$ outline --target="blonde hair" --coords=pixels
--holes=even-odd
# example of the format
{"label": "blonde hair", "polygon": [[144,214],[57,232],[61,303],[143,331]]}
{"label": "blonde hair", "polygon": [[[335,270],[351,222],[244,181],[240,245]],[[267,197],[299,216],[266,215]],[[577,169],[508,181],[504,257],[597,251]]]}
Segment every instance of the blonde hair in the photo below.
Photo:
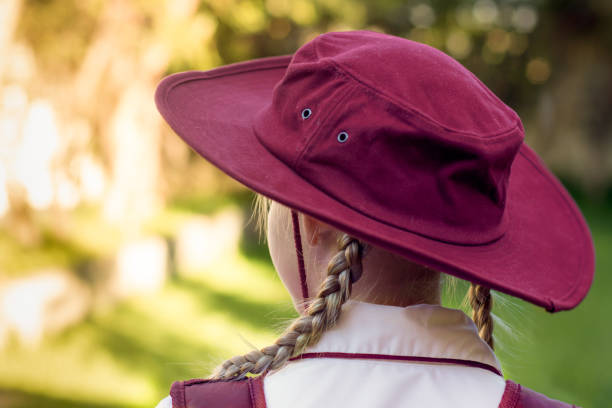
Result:
{"label": "blonde hair", "polygon": [[[248,374],[262,374],[268,371],[281,368],[289,359],[302,353],[306,347],[316,344],[324,332],[335,325],[340,315],[342,305],[350,298],[352,286],[351,268],[361,268],[362,253],[366,245],[355,238],[343,232],[337,241],[337,251],[328,264],[326,277],[321,284],[317,294],[309,303],[303,315],[295,319],[273,344],[258,350],[254,350],[246,354],[230,358],[216,368],[210,378],[221,380],[240,380]],[[479,335],[493,349],[493,321],[491,316],[492,298],[488,288],[472,283],[468,293],[469,301],[473,311],[472,317],[478,329]],[[272,200],[258,193],[255,198],[253,216],[260,235],[264,235],[267,228],[267,216]]]}

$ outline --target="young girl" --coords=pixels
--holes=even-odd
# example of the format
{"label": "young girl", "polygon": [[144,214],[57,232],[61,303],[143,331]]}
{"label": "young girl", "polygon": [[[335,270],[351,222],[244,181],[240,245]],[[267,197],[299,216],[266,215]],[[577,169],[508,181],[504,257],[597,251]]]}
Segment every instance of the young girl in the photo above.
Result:
{"label": "young girl", "polygon": [[[290,56],[257,59],[204,72],[194,71],[173,75],[163,80],[156,93],[157,107],[174,130],[196,151],[231,176],[264,196],[258,202],[267,209],[267,238],[273,262],[300,315],[272,345],[227,360],[206,380],[177,381],[159,407],[445,407],[569,407],[504,379],[494,352],[491,289],[514,295],[554,312],[574,308],[588,292],[594,272],[594,250],[588,227],[570,195],[523,140],[524,134],[520,118],[462,65],[436,49],[401,38],[365,30],[321,34]],[[461,311],[440,306],[441,272],[473,282],[469,291],[473,322]]]}

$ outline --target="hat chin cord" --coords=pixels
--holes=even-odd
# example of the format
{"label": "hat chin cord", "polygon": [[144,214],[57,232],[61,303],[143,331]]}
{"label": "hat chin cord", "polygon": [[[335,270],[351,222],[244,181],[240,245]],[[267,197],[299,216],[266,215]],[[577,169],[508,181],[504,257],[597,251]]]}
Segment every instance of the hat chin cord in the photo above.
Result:
{"label": "hat chin cord", "polygon": [[306,274],[303,255],[302,244],[299,222],[298,214],[295,210],[291,210],[292,219],[295,245],[298,265],[299,274],[302,297],[302,301],[304,302],[308,299],[309,295],[308,287],[306,279]]}
{"label": "hat chin cord", "polygon": [[[296,251],[300,284],[302,297],[302,300],[305,304],[309,296],[309,291],[306,278],[306,274],[304,261],[301,235],[298,215],[297,211],[292,209],[291,212],[294,236],[294,240]],[[351,266],[351,282],[354,283],[360,279],[363,271],[361,261],[359,263]],[[359,243],[360,260],[371,248],[371,247],[360,242]]]}

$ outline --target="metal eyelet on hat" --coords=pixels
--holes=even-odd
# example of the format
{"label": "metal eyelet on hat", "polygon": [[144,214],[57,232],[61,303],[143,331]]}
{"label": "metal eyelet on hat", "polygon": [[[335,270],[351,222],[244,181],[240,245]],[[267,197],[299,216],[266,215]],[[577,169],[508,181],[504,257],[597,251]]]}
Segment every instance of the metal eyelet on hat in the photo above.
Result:
{"label": "metal eyelet on hat", "polygon": [[312,110],[309,108],[305,108],[301,111],[301,115],[302,119],[308,119],[312,114]]}
{"label": "metal eyelet on hat", "polygon": [[349,136],[347,132],[346,131],[342,131],[338,133],[337,138],[338,142],[343,143],[347,141]]}

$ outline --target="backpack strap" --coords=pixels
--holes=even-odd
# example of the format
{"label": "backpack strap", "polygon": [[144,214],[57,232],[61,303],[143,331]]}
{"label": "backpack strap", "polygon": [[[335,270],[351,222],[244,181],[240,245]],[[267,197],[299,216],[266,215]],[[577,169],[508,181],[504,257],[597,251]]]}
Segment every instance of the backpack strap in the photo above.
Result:
{"label": "backpack strap", "polygon": [[185,381],[177,381],[172,384],[170,394],[172,401],[172,408],[262,408],[266,408],[265,398],[263,388],[263,376],[262,376],[235,381],[196,379]]}
{"label": "backpack strap", "polygon": [[499,408],[576,408],[576,406],[572,405],[556,400],[551,399],[544,395],[522,386],[507,379],[506,385]]}

